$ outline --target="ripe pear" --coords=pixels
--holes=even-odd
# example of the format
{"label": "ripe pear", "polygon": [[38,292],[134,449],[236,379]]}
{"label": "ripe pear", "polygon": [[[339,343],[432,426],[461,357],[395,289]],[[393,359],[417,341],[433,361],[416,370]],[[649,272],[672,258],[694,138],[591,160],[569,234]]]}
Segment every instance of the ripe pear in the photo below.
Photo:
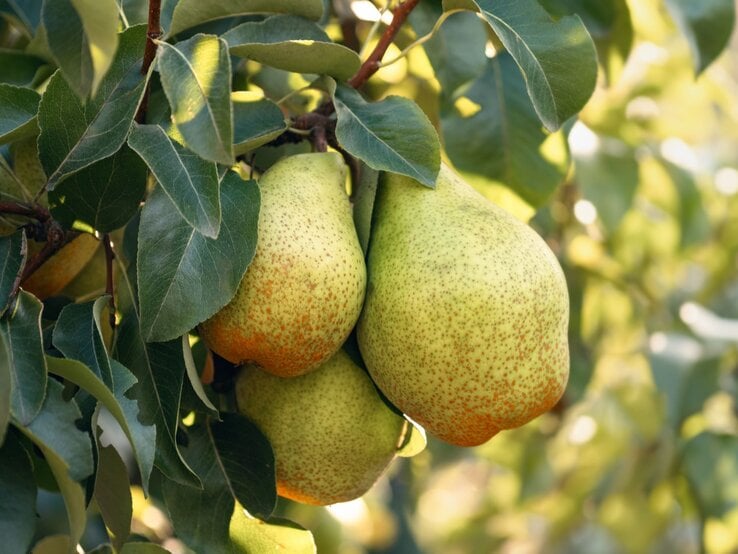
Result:
{"label": "ripe pear", "polygon": [[200,326],[201,335],[212,350],[234,364],[253,363],[274,374],[285,377],[301,375],[318,367],[340,348],[358,319],[366,288],[366,267],[352,219],[350,203],[345,190],[346,167],[340,155],[333,153],[317,153],[291,156],[276,163],[260,179],[261,202],[256,253],[232,301],[214,316]]}
{"label": "ripe pear", "polygon": [[474,446],[485,442],[501,430],[520,426],[553,407],[563,393],[569,373],[567,333],[569,307],[566,282],[554,254],[533,230],[488,201],[443,164],[434,189],[428,189],[409,177],[386,173],[379,187],[367,263],[369,281],[365,305],[358,324],[358,344],[373,380],[391,402],[437,437],[455,445]]}
{"label": "ripe pear", "polygon": [[[21,284],[22,288],[43,300],[59,293],[77,276],[93,257],[100,246],[100,242],[92,234],[82,233],[65,245],[27,278]],[[28,259],[31,259],[43,247],[43,243],[28,240]]]}
{"label": "ripe pear", "polygon": [[239,411],[251,419],[268,438],[274,450],[276,465],[277,491],[279,495],[300,502],[317,505],[324,505],[351,500],[364,494],[380,476],[392,460],[408,429],[406,421],[384,403],[366,372],[357,366],[342,349],[312,373],[289,379],[277,377],[254,366],[245,366],[236,380],[236,392]]}
{"label": "ripe pear", "polygon": [[[60,293],[80,272],[91,259],[99,247],[99,241],[89,234],[81,234],[64,246],[50,258],[22,283],[22,287],[42,300]],[[0,169],[0,197],[13,201],[33,202],[36,192],[42,188],[46,179],[38,154],[35,137],[14,143],[11,148],[13,167],[12,174]],[[28,222],[28,219],[3,215],[0,219],[0,237],[16,232],[18,227]],[[43,248],[43,243],[29,239],[27,261]],[[47,207],[47,198],[45,194],[37,200],[42,206]]]}

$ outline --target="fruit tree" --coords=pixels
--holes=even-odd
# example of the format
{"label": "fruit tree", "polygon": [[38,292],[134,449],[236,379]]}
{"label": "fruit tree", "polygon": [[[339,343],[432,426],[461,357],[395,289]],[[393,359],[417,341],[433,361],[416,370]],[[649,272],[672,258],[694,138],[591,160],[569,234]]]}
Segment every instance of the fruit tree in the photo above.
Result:
{"label": "fruit tree", "polygon": [[737,552],[738,540],[738,55],[729,48],[736,12],[731,0],[0,0],[0,552],[243,553]]}

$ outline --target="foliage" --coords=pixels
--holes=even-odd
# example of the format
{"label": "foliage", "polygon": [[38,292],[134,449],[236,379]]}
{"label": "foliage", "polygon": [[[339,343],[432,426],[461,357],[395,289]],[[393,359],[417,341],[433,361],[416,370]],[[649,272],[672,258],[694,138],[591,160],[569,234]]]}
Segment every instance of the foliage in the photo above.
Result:
{"label": "foliage", "polygon": [[[633,552],[728,552],[738,549],[738,379],[738,275],[737,55],[724,52],[735,22],[732,0],[434,0],[376,3],[344,0],[148,0],[0,0],[0,373],[0,530],[9,551],[74,552],[79,542],[86,551],[133,553],[189,548],[197,552],[261,552],[280,547],[292,552]],[[378,170],[410,176],[432,188],[444,158],[484,194],[532,224],[549,242],[565,268],[571,300],[571,376],[566,395],[553,412],[474,449],[460,450],[430,439],[427,449],[417,427],[389,476],[362,499],[323,510],[276,499],[273,450],[258,428],[233,412],[232,368],[209,355],[196,328],[231,300],[254,255],[258,233],[259,176],[283,155],[331,147],[351,162],[356,225],[363,248],[368,243]],[[46,299],[23,290],[22,281],[78,233],[93,233],[106,253],[87,265],[95,287]],[[161,7],[160,26],[148,18],[149,6]]]}

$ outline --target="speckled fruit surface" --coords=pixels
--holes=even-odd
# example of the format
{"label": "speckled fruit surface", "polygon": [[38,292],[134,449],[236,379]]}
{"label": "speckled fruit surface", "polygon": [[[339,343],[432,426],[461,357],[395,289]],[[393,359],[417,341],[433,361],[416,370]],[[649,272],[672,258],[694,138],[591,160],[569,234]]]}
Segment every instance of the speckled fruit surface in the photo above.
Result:
{"label": "speckled fruit surface", "polygon": [[305,503],[323,505],[351,500],[364,494],[383,472],[393,458],[406,430],[406,421],[389,408],[380,397],[367,374],[341,350],[318,369],[306,375],[290,379],[280,378],[248,365],[244,368],[237,379],[236,391],[239,410],[255,422],[269,440],[275,452],[278,495]]}
{"label": "speckled fruit surface", "polygon": [[335,153],[316,153],[291,156],[276,163],[260,178],[261,202],[258,239],[255,256],[233,300],[224,308],[200,327],[201,333],[212,350],[233,363],[250,362],[279,376],[298,376],[314,369],[336,352],[349,334],[360,313],[366,285],[366,267],[354,226],[348,197],[345,191],[346,167],[340,155]]}
{"label": "speckled fruit surface", "polygon": [[357,329],[361,352],[374,381],[393,403],[432,434],[454,445],[469,446],[481,444],[501,430],[520,426],[553,407],[563,393],[570,372],[567,333],[569,306],[565,279],[556,258],[541,238],[531,229],[485,199],[444,165],[433,191],[404,176],[386,174],[377,195],[367,267],[369,279],[366,301]]}

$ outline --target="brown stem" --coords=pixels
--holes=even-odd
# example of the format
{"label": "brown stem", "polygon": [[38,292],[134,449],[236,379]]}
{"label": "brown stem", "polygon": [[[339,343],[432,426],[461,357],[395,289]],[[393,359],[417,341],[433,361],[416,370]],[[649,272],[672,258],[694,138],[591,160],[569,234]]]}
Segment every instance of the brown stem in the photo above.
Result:
{"label": "brown stem", "polygon": [[17,202],[0,202],[0,213],[19,215],[34,218],[42,223],[50,219],[50,214],[47,209],[38,204],[29,204]]}
{"label": "brown stem", "polygon": [[347,83],[354,88],[358,89],[379,69],[381,60],[405,21],[411,12],[419,2],[419,0],[405,0],[392,10],[393,16],[392,22],[385,30],[374,49],[353,77]]}
{"label": "brown stem", "polygon": [[20,282],[24,281],[39,268],[63,246],[79,234],[73,231],[65,231],[57,221],[50,220],[47,227],[46,242],[40,251],[32,258],[27,262],[23,270]]}
{"label": "brown stem", "polygon": [[[147,36],[142,65],[141,70],[141,75],[147,75],[156,55],[157,46],[155,41],[159,39],[162,35],[160,24],[161,0],[149,0],[149,6]],[[144,123],[145,121],[150,93],[150,83],[147,82],[144,94],[135,116],[136,123]]]}
{"label": "brown stem", "polygon": [[106,263],[106,294],[110,295],[109,307],[110,311],[109,322],[112,330],[114,331],[116,326],[116,309],[114,283],[113,267],[113,263],[115,256],[109,234],[103,234],[103,243],[105,251]]}

